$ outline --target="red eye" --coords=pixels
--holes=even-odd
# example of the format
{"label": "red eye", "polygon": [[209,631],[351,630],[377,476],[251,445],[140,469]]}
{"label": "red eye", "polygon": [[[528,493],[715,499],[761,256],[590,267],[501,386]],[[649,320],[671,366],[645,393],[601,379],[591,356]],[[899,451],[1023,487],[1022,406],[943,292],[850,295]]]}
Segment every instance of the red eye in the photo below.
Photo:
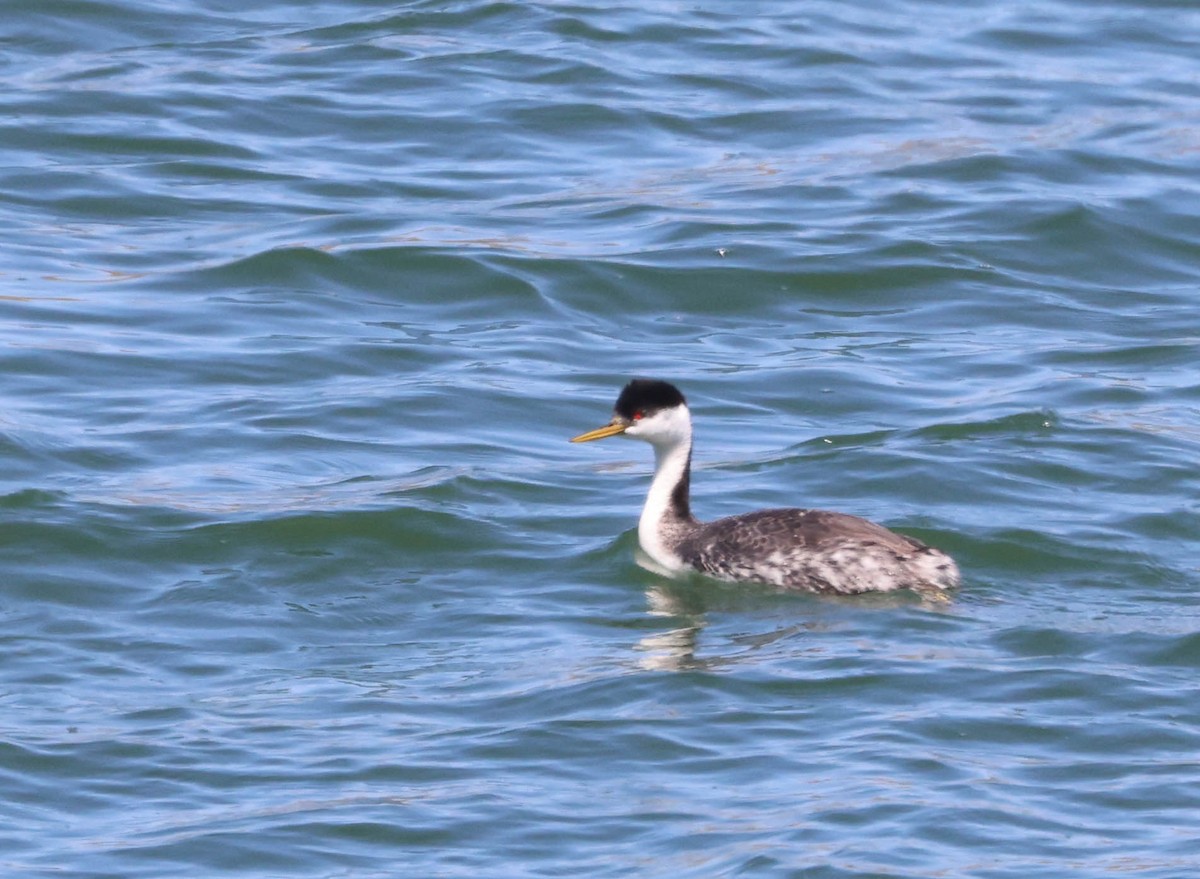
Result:
{"label": "red eye", "polygon": [[633,420],[636,421],[641,420],[644,416],[644,412],[640,410],[633,412]]}

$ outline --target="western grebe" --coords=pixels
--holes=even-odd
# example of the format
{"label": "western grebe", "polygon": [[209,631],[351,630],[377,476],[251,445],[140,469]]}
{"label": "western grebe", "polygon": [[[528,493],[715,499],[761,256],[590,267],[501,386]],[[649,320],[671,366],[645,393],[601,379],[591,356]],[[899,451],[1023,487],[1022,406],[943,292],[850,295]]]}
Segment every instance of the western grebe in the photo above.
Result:
{"label": "western grebe", "polygon": [[791,508],[762,510],[703,523],[692,516],[689,499],[692,440],[691,416],[683,395],[674,385],[660,380],[634,379],[621,390],[610,424],[572,438],[571,442],[585,442],[618,435],[644,440],[653,446],[656,459],[655,471],[638,527],[639,545],[654,562],[672,572],[697,571],[726,581],[751,581],[792,589],[845,594],[906,589],[921,591],[955,588],[960,580],[955,561],[939,550],[858,517],[835,512]]}

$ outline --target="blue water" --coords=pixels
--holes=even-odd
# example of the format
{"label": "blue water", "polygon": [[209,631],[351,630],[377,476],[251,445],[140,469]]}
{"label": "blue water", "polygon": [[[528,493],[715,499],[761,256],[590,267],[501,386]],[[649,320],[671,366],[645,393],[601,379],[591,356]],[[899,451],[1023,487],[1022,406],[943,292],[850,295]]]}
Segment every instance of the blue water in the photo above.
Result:
{"label": "blue water", "polygon": [[[49,0],[6,9],[0,35],[0,645],[0,875],[16,877],[914,877],[1186,877],[1200,874],[1200,477],[1200,339],[1196,317],[1200,251],[1200,8],[1172,2],[827,3],[266,3]],[[637,564],[635,524],[652,464],[649,448],[620,440],[574,447],[566,439],[602,423],[630,375],[666,377],[684,388],[697,421],[694,509],[706,518],[774,505],[827,507],[869,517],[953,553],[965,583],[946,603],[908,595],[836,599],[659,576]]]}

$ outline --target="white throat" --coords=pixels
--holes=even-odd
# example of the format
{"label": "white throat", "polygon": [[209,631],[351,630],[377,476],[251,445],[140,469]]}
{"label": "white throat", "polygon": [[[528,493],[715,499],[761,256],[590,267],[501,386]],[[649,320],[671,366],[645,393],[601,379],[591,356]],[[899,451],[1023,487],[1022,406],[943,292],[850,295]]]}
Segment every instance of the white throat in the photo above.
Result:
{"label": "white throat", "polygon": [[[654,447],[656,464],[655,471],[638,525],[639,543],[648,556],[663,567],[674,570],[684,566],[675,548],[680,540],[695,527],[695,521],[687,510],[687,487],[679,484],[688,477],[692,444],[692,433],[690,415],[686,407],[681,406],[658,414],[628,431],[628,435],[649,441]],[[678,510],[679,491],[683,491],[684,515]]]}

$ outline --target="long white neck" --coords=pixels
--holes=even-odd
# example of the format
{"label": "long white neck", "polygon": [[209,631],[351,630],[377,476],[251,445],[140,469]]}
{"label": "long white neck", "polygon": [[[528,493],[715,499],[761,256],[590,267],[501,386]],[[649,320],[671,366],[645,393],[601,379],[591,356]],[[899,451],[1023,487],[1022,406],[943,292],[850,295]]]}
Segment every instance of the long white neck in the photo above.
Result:
{"label": "long white neck", "polygon": [[680,407],[676,416],[673,412],[671,428],[661,436],[647,437],[654,446],[656,462],[655,471],[638,525],[639,543],[644,551],[659,564],[672,569],[680,567],[682,563],[675,549],[678,541],[695,527],[696,521],[690,511],[690,467],[692,440],[690,418],[685,408]]}

